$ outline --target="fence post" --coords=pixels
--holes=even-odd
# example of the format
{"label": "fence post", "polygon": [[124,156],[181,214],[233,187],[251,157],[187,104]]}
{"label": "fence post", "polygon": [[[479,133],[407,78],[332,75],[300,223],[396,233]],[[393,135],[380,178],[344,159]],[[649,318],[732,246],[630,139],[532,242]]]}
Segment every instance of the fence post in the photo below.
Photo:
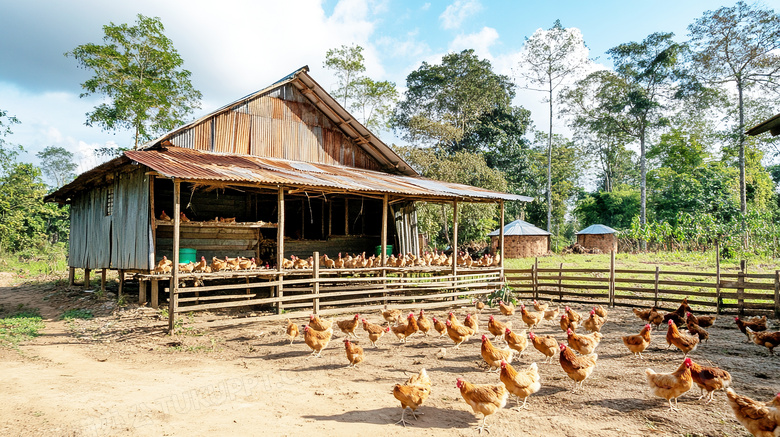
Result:
{"label": "fence post", "polygon": [[68,283],[70,287],[73,287],[75,284],[75,267],[69,267],[69,272]]}
{"label": "fence post", "polygon": [[538,300],[538,257],[536,257],[535,262],[533,266],[532,277],[532,284],[533,298]]}
{"label": "fence post", "polygon": [[561,287],[562,281],[562,271],[563,263],[560,263],[559,267],[558,278],[558,282],[559,302],[562,302],[562,285]]}
{"label": "fence post", "polygon": [[611,251],[610,264],[610,276],[608,289],[609,291],[609,303],[610,307],[614,307],[615,295],[615,250]]}
{"label": "fence post", "polygon": [[658,305],[659,282],[660,272],[660,266],[656,266],[655,276],[654,283],[654,305],[657,309]]}
{"label": "fence post", "polygon": [[775,318],[780,318],[780,270],[775,270],[774,292],[775,314]]}
{"label": "fence post", "polygon": [[720,252],[719,243],[720,242],[716,241],[716,314],[721,314],[722,310],[722,302],[721,281],[720,258]]}
{"label": "fence post", "polygon": [[320,277],[319,273],[320,265],[319,252],[315,251],[313,254],[313,267],[312,271],[313,287],[313,310],[314,314],[318,314],[319,312],[320,301],[319,297],[320,291]]}
{"label": "fence post", "polygon": [[738,286],[737,290],[738,308],[739,315],[740,317],[744,315],[744,286],[746,271],[746,261],[741,259],[740,264],[740,271],[738,274]]}

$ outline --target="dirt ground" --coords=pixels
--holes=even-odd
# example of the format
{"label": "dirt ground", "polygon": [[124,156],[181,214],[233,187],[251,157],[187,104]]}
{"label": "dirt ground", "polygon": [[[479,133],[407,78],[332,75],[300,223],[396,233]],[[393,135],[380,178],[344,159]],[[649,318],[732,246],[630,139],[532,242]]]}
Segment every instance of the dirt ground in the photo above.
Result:
{"label": "dirt ground", "polygon": [[[244,318],[225,324],[226,316],[203,313],[183,318],[175,336],[165,335],[167,321],[155,310],[131,304],[122,308],[80,290],[45,284],[0,287],[0,304],[10,309],[21,304],[40,309],[46,324],[42,335],[15,348],[0,347],[2,407],[0,411],[0,435],[83,436],[317,435],[475,435],[479,419],[463,401],[454,381],[459,377],[475,383],[499,383],[496,373],[486,373],[481,361],[479,335],[455,351],[449,338],[414,337],[401,346],[393,335],[385,335],[374,350],[359,328],[360,344],[366,347],[366,361],[356,369],[348,368],[339,332],[320,358],[308,358],[310,351],[301,339],[290,346],[284,338],[284,322],[259,322]],[[551,365],[540,364],[544,357],[531,347],[513,363],[517,367],[539,362],[542,389],[529,399],[530,410],[511,410],[514,401],[488,419],[491,435],[600,436],[700,435],[704,436],[749,435],[735,420],[722,391],[710,405],[697,400],[700,391],[696,387],[679,399],[682,412],[670,413],[665,400],[653,396],[646,385],[644,371],[648,366],[659,372],[672,372],[683,359],[681,351],[665,349],[664,333],[656,333],[643,361],[633,357],[623,346],[620,336],[638,332],[643,324],[628,309],[612,309],[604,329],[597,368],[584,385],[584,392],[571,393],[572,383],[556,361]],[[780,356],[769,357],[766,349],[750,344],[734,325],[732,317],[722,316],[710,331],[710,341],[691,354],[694,361],[727,369],[733,375],[735,391],[766,401],[780,390]],[[419,411],[425,414],[406,428],[395,424],[402,412],[391,392],[393,383],[402,382],[424,366],[433,380],[433,393]],[[90,320],[58,321],[63,310],[89,307],[97,316]],[[534,331],[566,338],[558,326],[549,323]],[[481,329],[485,331],[488,315],[499,313],[488,308],[481,317]],[[459,308],[454,310],[461,320],[470,308]],[[379,311],[365,316],[379,324]],[[511,317],[516,328],[522,325],[519,315]],[[436,358],[442,347],[447,348],[445,358]],[[585,313],[585,305],[574,305],[575,309]],[[432,311],[429,315],[444,316],[444,311]]]}

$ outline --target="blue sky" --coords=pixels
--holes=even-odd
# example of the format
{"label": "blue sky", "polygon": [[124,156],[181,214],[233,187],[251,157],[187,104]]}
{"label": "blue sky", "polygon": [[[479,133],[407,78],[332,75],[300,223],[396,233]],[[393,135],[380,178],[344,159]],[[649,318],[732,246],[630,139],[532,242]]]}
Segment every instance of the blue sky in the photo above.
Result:
{"label": "blue sky", "polygon": [[[321,65],[328,48],[357,43],[365,48],[367,74],[377,80],[392,80],[402,89],[407,75],[424,61],[435,64],[445,53],[473,47],[479,55],[490,60],[497,72],[511,75],[525,38],[539,28],[548,28],[559,18],[563,26],[579,28],[590,51],[589,56],[608,68],[605,50],[622,43],[641,40],[654,31],[674,32],[681,41],[687,38],[687,25],[704,13],[735,2],[686,0],[626,1],[498,1],[476,0],[435,1],[389,0],[342,0],[256,1],[226,0],[221,2],[142,0],[131,2],[109,2],[102,0],[29,0],[0,0],[0,107],[19,118],[22,124],[14,127],[14,134],[6,140],[25,146],[29,153],[23,159],[35,162],[34,153],[51,144],[72,150],[83,171],[97,163],[90,151],[106,145],[132,143],[129,133],[111,133],[84,126],[85,114],[100,101],[98,97],[79,99],[80,85],[89,75],[62,54],[82,43],[102,41],[102,25],[109,23],[133,23],[136,13],[160,17],[192,76],[193,85],[203,92],[203,108],[196,113],[196,117],[268,85],[301,66],[309,64],[312,76],[328,90],[335,80]],[[515,102],[531,110],[536,125],[545,126],[548,117],[537,93],[519,92]],[[780,0],[761,2],[778,12]],[[398,140],[390,133],[379,133],[388,144]],[[555,121],[562,130],[564,121]]]}

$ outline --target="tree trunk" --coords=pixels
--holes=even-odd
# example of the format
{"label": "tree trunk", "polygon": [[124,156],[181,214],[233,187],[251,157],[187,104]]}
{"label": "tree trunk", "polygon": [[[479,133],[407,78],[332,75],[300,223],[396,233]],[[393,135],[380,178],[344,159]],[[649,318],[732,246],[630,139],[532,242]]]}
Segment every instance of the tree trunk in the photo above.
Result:
{"label": "tree trunk", "polygon": [[[646,227],[646,161],[645,151],[646,147],[645,140],[645,132],[643,128],[640,135],[640,170],[641,174],[640,189],[640,228],[643,229]],[[646,250],[647,242],[643,240],[640,242],[642,251]]]}
{"label": "tree trunk", "polygon": [[548,208],[547,213],[547,231],[551,233],[552,206],[551,201],[551,172],[552,150],[553,122],[553,104],[552,99],[553,93],[552,86],[552,82],[550,82],[549,99],[549,131],[548,140],[547,163],[547,204]]}
{"label": "tree trunk", "polygon": [[[744,229],[745,216],[747,212],[746,199],[746,179],[745,156],[745,139],[744,113],[743,90],[743,84],[741,78],[737,77],[739,116],[739,145],[739,161],[740,183],[740,208]],[[747,249],[748,241],[747,230],[743,236],[743,247]]]}

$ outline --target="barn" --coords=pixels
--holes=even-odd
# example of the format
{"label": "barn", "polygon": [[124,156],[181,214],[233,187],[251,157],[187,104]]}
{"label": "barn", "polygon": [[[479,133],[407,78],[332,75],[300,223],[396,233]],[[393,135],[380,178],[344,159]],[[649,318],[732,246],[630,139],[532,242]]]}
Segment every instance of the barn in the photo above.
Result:
{"label": "barn", "polygon": [[617,239],[616,230],[607,226],[599,224],[594,224],[576,233],[577,237],[577,243],[584,247],[589,249],[598,248],[604,253],[617,252]]}
{"label": "barn", "polygon": [[[532,257],[546,255],[550,250],[550,233],[522,220],[518,219],[506,225],[503,230],[504,240],[504,251],[501,257],[512,258]],[[499,250],[501,233],[500,228],[488,234],[491,238],[491,252],[494,254]]]}
{"label": "barn", "polygon": [[[503,277],[503,265],[480,272],[461,271],[457,263],[435,265],[421,261],[415,207],[419,201],[451,204],[456,212],[454,250],[457,254],[457,204],[464,202],[500,203],[502,225],[505,201],[530,201],[527,197],[423,178],[365,126],[358,122],[310,76],[305,66],[264,89],[244,97],[80,175],[74,181],[46,197],[46,201],[71,204],[69,260],[72,281],[75,269],[84,269],[86,279],[92,271],[118,270],[121,290],[125,280],[139,281],[139,300],[156,307],[161,294],[168,297],[170,327],[176,312],[273,305],[277,312],[296,310],[318,312],[320,303],[329,306],[405,302],[410,294],[424,294],[432,307],[497,287]],[[174,267],[168,272],[155,272],[155,266],[164,256],[178,266],[182,260],[255,258],[258,267],[239,271],[186,272]],[[323,255],[362,254],[377,256],[372,270],[334,272],[319,268]],[[402,268],[389,266],[388,254],[408,254],[418,261]],[[285,266],[294,257],[311,260],[302,269]],[[404,272],[415,268],[424,272],[413,277],[429,279],[418,285]],[[447,287],[436,287],[431,277],[443,280]],[[473,278],[462,286],[459,281],[468,273]]]}

